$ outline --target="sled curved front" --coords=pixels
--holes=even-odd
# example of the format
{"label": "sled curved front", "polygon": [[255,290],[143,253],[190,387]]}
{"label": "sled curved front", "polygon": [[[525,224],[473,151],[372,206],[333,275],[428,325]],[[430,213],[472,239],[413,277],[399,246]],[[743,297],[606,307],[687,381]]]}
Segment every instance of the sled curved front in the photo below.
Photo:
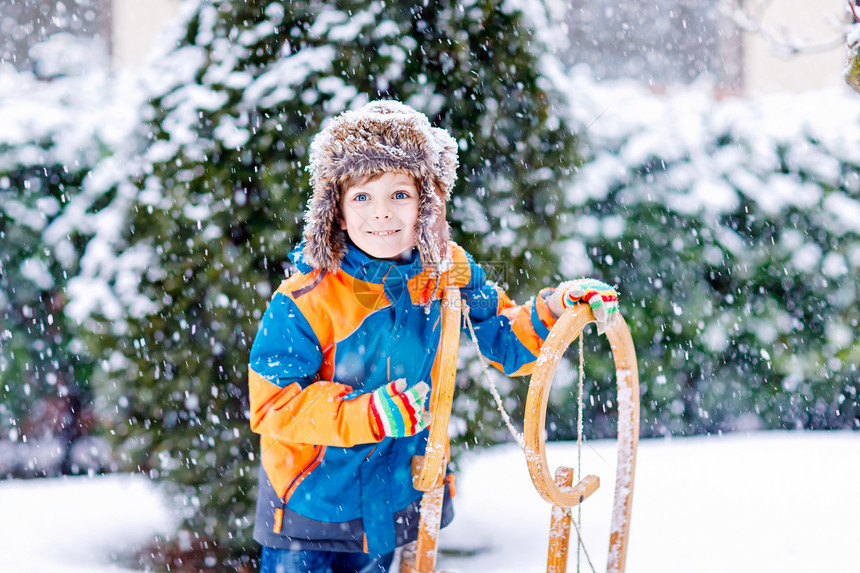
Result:
{"label": "sled curved front", "polygon": [[[597,476],[587,476],[571,487],[560,486],[553,477],[547,462],[545,446],[545,427],[546,411],[552,380],[564,352],[588,324],[595,321],[590,307],[586,304],[579,304],[564,313],[553,327],[543,346],[531,379],[526,405],[524,432],[526,459],[533,484],[543,499],[562,508],[570,508],[583,502],[600,486]],[[617,467],[607,572],[624,572],[629,533],[636,459],[639,433],[639,378],[635,350],[629,328],[620,315],[614,325],[605,332],[610,344],[616,369],[618,409]]]}

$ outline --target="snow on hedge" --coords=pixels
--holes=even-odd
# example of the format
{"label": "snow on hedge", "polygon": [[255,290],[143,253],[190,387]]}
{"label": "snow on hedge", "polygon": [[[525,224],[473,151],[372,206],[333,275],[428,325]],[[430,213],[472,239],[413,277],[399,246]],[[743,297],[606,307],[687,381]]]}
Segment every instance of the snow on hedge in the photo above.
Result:
{"label": "snow on hedge", "polygon": [[[777,93],[746,98],[734,97],[716,99],[708,86],[693,86],[666,94],[654,94],[632,82],[595,83],[582,68],[568,73],[557,73],[554,78],[567,97],[572,114],[584,128],[590,154],[569,197],[572,204],[581,204],[588,198],[603,198],[615,187],[634,185],[625,196],[631,201],[663,202],[671,209],[686,214],[699,213],[713,216],[730,213],[737,207],[740,194],[750,199],[766,213],[774,216],[791,207],[808,208],[818,204],[823,196],[822,189],[841,188],[839,206],[850,206],[847,214],[829,208],[824,212],[831,222],[857,233],[860,223],[849,214],[857,211],[857,201],[844,196],[860,192],[860,177],[852,167],[860,166],[860,97],[843,87],[804,93]],[[636,172],[649,162],[659,166],[650,180],[638,181]]]}
{"label": "snow on hedge", "polygon": [[93,71],[84,76],[62,77],[46,82],[26,73],[19,73],[7,68],[0,68],[0,191],[4,191],[0,207],[9,224],[23,226],[41,234],[44,242],[67,268],[73,268],[78,260],[70,239],[76,231],[90,236],[100,229],[102,221],[88,217],[88,210],[97,198],[86,186],[55,190],[62,181],[52,172],[59,171],[80,179],[87,177],[95,166],[108,161],[113,154],[125,148],[130,134],[138,122],[137,108],[141,100],[136,78],[129,76],[116,77],[100,70]]}
{"label": "snow on hedge", "polygon": [[654,432],[733,430],[762,419],[766,427],[858,427],[860,420],[856,374],[860,345],[855,335],[859,320],[860,296],[854,279],[860,272],[860,97],[844,87],[805,93],[777,93],[752,97],[715,98],[709,85],[694,85],[657,95],[630,81],[595,83],[586,70],[547,69],[582,134],[584,162],[567,192],[570,235],[564,264],[618,282],[624,314],[633,324],[643,372],[643,418]]}

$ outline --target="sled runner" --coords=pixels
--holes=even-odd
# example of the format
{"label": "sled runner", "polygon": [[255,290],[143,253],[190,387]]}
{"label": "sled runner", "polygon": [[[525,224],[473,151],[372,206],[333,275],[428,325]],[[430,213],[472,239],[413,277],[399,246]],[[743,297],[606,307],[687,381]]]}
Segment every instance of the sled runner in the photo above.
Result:
{"label": "sled runner", "polygon": [[[561,466],[552,478],[547,462],[545,447],[545,426],[546,408],[553,377],[564,352],[588,324],[596,321],[588,304],[578,304],[563,314],[550,331],[539,356],[529,386],[524,427],[524,448],[531,478],[540,496],[553,505],[547,565],[547,573],[566,573],[572,508],[584,502],[599,486],[599,478],[590,474],[573,486],[574,469]],[[440,378],[434,386],[431,399],[432,421],[425,457],[416,456],[412,465],[414,486],[425,493],[422,500],[418,542],[414,552],[404,552],[401,562],[401,573],[442,573],[435,570],[447,459],[447,432],[455,383],[462,304],[458,287],[447,286],[442,305],[442,332],[441,349],[444,358]],[[639,389],[637,361],[630,331],[622,316],[606,331],[616,368],[618,410],[617,467],[607,569],[607,573],[624,573],[630,524],[639,425]],[[580,376],[582,376],[582,356],[580,351]]]}

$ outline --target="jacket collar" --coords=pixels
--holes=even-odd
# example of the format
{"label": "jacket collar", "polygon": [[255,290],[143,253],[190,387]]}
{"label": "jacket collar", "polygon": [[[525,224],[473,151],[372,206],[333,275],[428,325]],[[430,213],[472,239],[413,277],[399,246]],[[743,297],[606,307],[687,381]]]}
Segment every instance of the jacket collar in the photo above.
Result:
{"label": "jacket collar", "polygon": [[[424,269],[417,248],[413,248],[412,252],[408,260],[403,262],[372,258],[349,242],[346,245],[346,251],[340,265],[340,270],[353,277],[366,282],[381,284],[385,283],[386,278],[400,280],[408,280],[422,273]],[[295,264],[299,271],[306,274],[315,270],[305,257],[303,252],[305,244],[305,239],[290,253],[289,258]]]}

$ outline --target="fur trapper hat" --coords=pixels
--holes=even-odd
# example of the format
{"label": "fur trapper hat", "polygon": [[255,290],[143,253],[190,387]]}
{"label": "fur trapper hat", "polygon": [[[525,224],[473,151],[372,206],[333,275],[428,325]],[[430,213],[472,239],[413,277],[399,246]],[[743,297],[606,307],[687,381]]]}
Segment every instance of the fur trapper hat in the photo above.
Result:
{"label": "fur trapper hat", "polygon": [[448,250],[448,229],[445,217],[445,204],[450,198],[458,163],[456,142],[445,129],[433,128],[425,115],[404,104],[394,101],[374,101],[357,110],[347,111],[329,121],[324,128],[311,142],[309,169],[313,191],[305,215],[303,258],[313,267],[327,271],[338,269],[346,248],[346,234],[337,223],[343,182],[348,178],[358,179],[384,172],[393,172],[411,175],[417,181],[419,200],[416,239],[422,263],[425,268],[440,272],[446,270],[450,261]]}

